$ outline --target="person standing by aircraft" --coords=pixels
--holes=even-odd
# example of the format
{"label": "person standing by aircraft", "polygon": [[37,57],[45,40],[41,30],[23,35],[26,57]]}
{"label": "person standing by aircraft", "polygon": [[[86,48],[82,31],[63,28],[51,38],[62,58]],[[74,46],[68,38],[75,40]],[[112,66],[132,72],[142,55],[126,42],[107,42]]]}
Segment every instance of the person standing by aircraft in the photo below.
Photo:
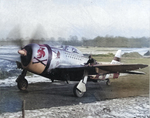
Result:
{"label": "person standing by aircraft", "polygon": [[87,63],[84,64],[86,65],[90,65],[88,64],[92,65],[96,64],[96,61],[91,57],[93,56],[89,55],[89,61],[88,59]]}
{"label": "person standing by aircraft", "polygon": [[[98,64],[95,59],[94,60],[90,54],[89,56],[89,60],[88,60],[86,64],[85,62],[85,65],[89,65],[94,66],[92,65]],[[94,78],[92,77],[91,79],[98,79],[100,75],[99,73],[99,69],[97,67],[96,69],[96,76]]]}

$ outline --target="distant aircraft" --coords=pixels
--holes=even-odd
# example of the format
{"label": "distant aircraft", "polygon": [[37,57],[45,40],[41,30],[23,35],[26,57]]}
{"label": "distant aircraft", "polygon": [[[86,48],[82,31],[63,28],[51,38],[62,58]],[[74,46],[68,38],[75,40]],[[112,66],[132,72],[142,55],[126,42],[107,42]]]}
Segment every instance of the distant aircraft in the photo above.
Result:
{"label": "distant aircraft", "polygon": [[[20,76],[16,79],[17,85],[20,90],[26,90],[28,86],[28,82],[25,78],[27,71],[46,77],[52,80],[52,83],[54,80],[71,81],[79,81],[79,83],[74,86],[73,91],[74,95],[77,97],[82,97],[86,91],[86,84],[88,80],[94,81],[101,80],[107,80],[106,84],[109,85],[110,83],[109,79],[110,77],[114,78],[118,78],[120,73],[138,74],[142,74],[144,73],[134,72],[131,70],[135,70],[146,67],[149,65],[139,64],[121,64],[120,62],[121,54],[121,50],[118,50],[114,58],[110,64],[99,64],[99,63],[92,65],[85,65],[85,64],[88,60],[88,58],[83,55],[79,50],[72,46],[69,46],[63,45],[59,47],[54,47],[46,44],[42,45],[33,43],[27,45],[23,48],[18,51],[20,60],[21,61],[13,60],[17,62],[17,67],[23,69],[23,70]],[[6,57],[0,57],[2,59],[9,59]]]}

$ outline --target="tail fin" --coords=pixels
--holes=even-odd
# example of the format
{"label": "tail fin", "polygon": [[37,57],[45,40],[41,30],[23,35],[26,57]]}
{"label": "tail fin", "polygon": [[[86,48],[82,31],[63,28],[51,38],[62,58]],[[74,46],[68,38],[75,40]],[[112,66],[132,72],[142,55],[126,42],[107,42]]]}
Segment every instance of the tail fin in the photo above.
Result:
{"label": "tail fin", "polygon": [[111,64],[119,64],[121,60],[121,50],[118,50],[116,53],[114,58],[111,62]]}
{"label": "tail fin", "polygon": [[[114,58],[111,62],[111,64],[120,64],[121,58],[121,50],[118,50],[116,53]],[[114,73],[112,78],[118,78],[119,77],[119,73]],[[105,78],[106,79],[108,79],[110,76],[110,74],[107,74]]]}

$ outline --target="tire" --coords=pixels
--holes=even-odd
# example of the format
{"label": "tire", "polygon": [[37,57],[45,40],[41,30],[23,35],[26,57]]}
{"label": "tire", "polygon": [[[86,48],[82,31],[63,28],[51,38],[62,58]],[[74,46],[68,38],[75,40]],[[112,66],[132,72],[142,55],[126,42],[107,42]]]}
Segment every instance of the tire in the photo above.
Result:
{"label": "tire", "polygon": [[74,96],[77,97],[83,97],[84,93],[84,92],[79,91],[77,88],[78,83],[74,86],[73,90]]}
{"label": "tire", "polygon": [[17,85],[18,89],[23,91],[27,90],[28,86],[28,82],[25,78],[23,79],[19,79],[17,83]]}

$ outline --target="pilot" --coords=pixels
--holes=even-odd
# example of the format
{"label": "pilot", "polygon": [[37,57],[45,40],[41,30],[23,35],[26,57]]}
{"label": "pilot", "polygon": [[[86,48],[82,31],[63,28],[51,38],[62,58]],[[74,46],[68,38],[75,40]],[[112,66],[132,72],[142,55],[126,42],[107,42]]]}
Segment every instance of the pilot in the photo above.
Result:
{"label": "pilot", "polygon": [[93,56],[89,55],[89,61],[88,59],[87,63],[84,64],[86,65],[90,65],[88,64],[92,65],[96,64],[96,61],[91,57]]}

